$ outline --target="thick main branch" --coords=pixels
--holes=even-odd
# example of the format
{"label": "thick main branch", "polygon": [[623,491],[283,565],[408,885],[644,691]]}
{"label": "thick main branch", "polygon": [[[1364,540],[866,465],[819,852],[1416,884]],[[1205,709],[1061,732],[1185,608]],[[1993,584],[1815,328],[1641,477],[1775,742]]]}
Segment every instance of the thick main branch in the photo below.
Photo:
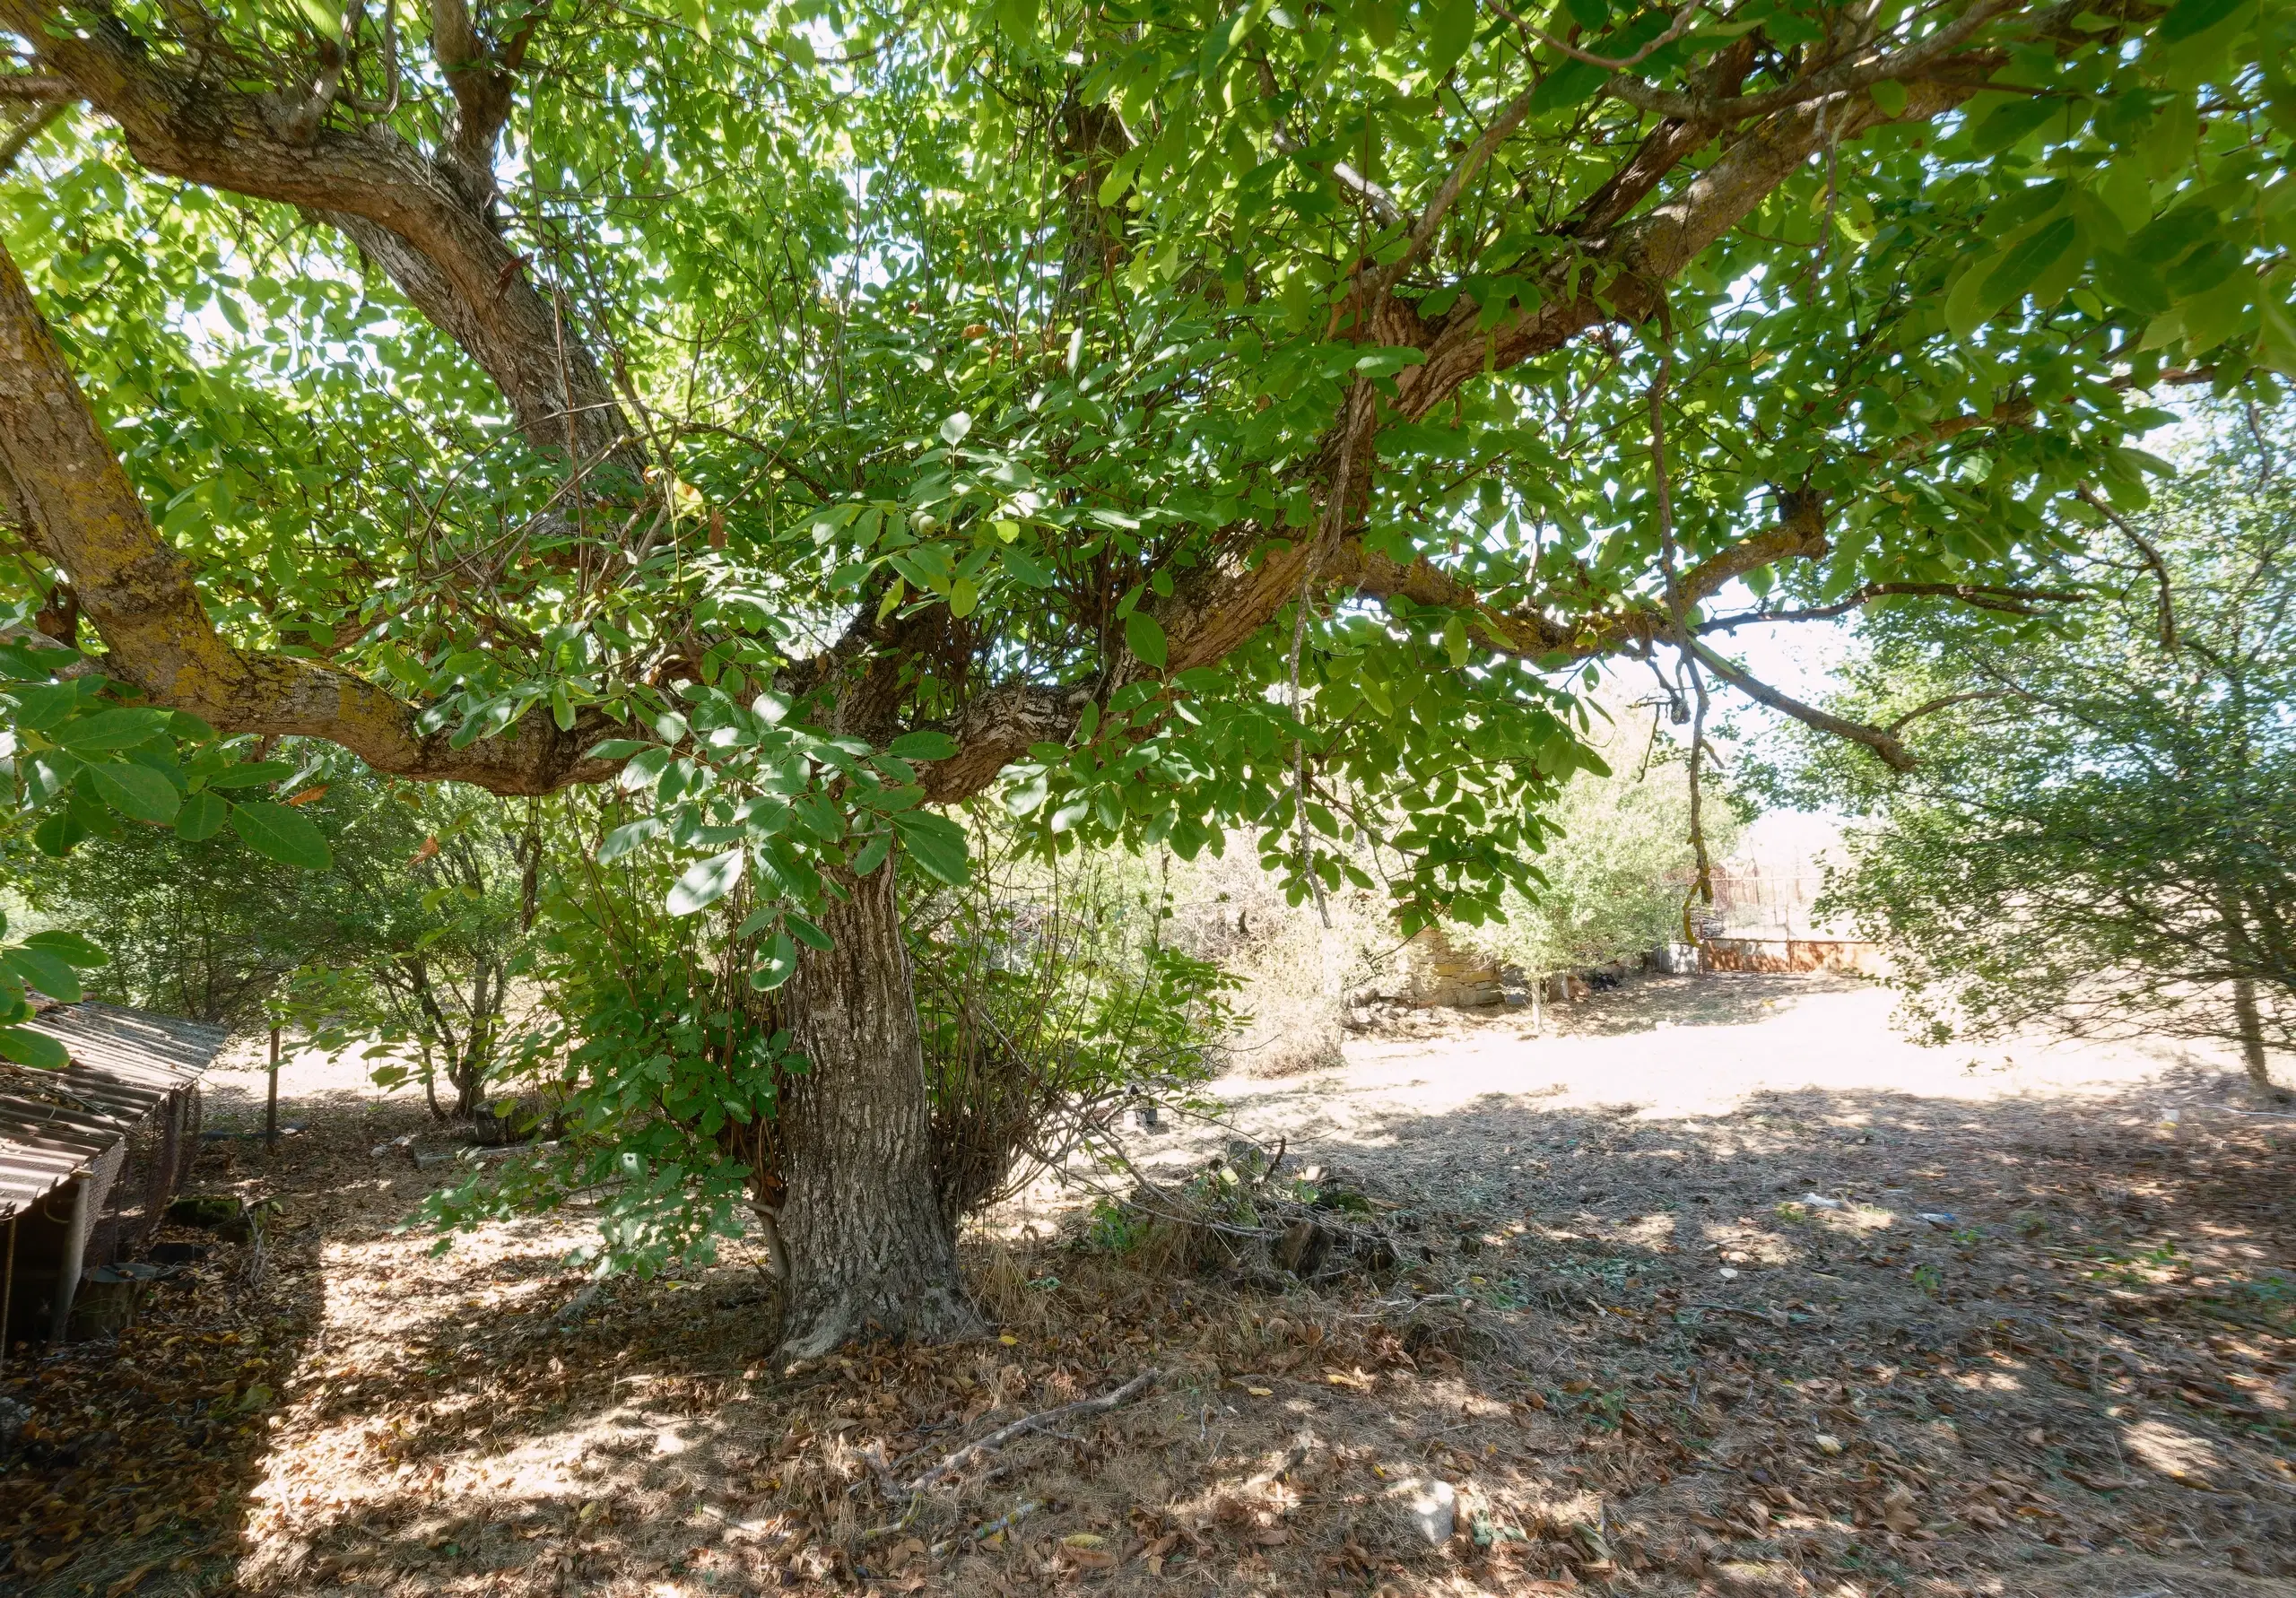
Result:
{"label": "thick main branch", "polygon": [[315,661],[239,649],[220,637],[204,610],[187,563],[161,535],[100,428],[12,257],[0,248],[0,489],[9,514],[39,549],[67,574],[81,609],[106,645],[104,670],[140,688],[153,704],[197,715],[222,732],[314,736],[337,743],[387,774],[470,782],[500,794],[535,794],[608,775],[611,765],[582,758],[602,732],[595,720],[562,732],[546,717],[528,716],[504,733],[453,749],[446,734],[418,732],[418,709],[351,673]]}
{"label": "thick main branch", "polygon": [[586,461],[610,459],[633,473],[644,467],[609,383],[578,333],[528,275],[526,258],[513,249],[491,222],[493,147],[509,109],[509,80],[491,56],[454,54],[481,48],[466,23],[439,44],[458,107],[439,160],[428,159],[380,122],[359,131],[300,125],[294,108],[153,59],[123,28],[76,30],[48,0],[0,0],[0,26],[30,40],[40,68],[118,126],[133,157],[146,169],[241,195],[294,206],[337,227],[373,259],[423,315],[456,341],[498,384],[530,445]]}

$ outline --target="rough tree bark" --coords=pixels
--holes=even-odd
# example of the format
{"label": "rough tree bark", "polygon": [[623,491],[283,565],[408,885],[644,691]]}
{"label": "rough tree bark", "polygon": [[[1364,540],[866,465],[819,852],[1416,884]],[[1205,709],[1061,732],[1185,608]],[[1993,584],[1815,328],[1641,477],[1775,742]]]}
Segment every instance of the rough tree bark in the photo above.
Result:
{"label": "rough tree bark", "polygon": [[2257,1090],[2269,1093],[2274,1090],[2268,1065],[2264,1031],[2253,979],[2240,977],[2233,982],[2234,1012],[2248,1077]]}
{"label": "rough tree bark", "polygon": [[939,1341],[976,1333],[983,1324],[963,1292],[956,1264],[953,1218],[941,1210],[934,1179],[931,1122],[910,964],[902,941],[895,868],[890,860],[867,878],[833,873],[831,884],[847,897],[825,904],[820,923],[835,942],[830,951],[805,950],[787,990],[792,1032],[812,1068],[794,1082],[782,1101],[780,1125],[787,1195],[778,1223],[789,1265],[781,1351],[792,1358],[816,1357],[857,1336],[890,1335]]}

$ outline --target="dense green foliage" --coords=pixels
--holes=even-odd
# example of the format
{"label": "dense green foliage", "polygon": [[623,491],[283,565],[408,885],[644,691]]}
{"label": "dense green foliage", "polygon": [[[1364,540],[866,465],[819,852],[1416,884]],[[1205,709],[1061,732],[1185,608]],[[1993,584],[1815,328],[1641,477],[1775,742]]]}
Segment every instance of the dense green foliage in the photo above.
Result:
{"label": "dense green foliage", "polygon": [[2296,1045],[2296,506],[2289,418],[2220,412],[2183,459],[2184,473],[2150,511],[2103,534],[2080,570],[2099,594],[2081,620],[2051,626],[1916,628],[1893,616],[1868,618],[1846,708],[1884,720],[1928,708],[1908,730],[1924,764],[1912,777],[1881,785],[1834,768],[1831,751],[1805,747],[1794,774],[1805,800],[1862,794],[1870,819],[1848,834],[1848,864],[1831,873],[1821,912],[1845,914],[1892,946],[1900,984],[1937,1035],[1996,1035],[2031,1024],[2081,1034],[2210,1037],[2239,1045],[2261,1080],[2265,1049]]}
{"label": "dense green foliage", "polygon": [[[899,690],[913,718],[952,725],[998,680],[1126,681],[1025,757],[1013,802],[1051,838],[1167,839],[1189,853],[1222,826],[1256,829],[1268,858],[1298,867],[1293,808],[1332,839],[1387,800],[1408,801],[1404,915],[1484,916],[1537,838],[1533,812],[1579,756],[1544,679],[1487,656],[1482,611],[1394,599],[1385,615],[1316,618],[1300,666],[1313,708],[1304,734],[1264,690],[1292,673],[1288,630],[1161,678],[1191,591],[1239,540],[1299,537],[1325,514],[1309,463],[1352,395],[1391,395],[1361,537],[1374,554],[1434,557],[1484,602],[1594,617],[1663,598],[1665,567],[1718,554],[1795,503],[1823,502],[1833,534],[1824,558],[1752,570],[1752,595],[1779,606],[1838,602],[1876,582],[2020,585],[2066,549],[2079,482],[2137,505],[2145,465],[2123,440],[2159,420],[2137,396],[2167,360],[2286,364],[2289,195],[2281,170],[2285,8],[2185,0],[2161,22],[2004,11],[1982,64],[1995,88],[1930,123],[1921,81],[1858,94],[1856,134],[1824,143],[1667,287],[1665,321],[1520,355],[1502,346],[1564,295],[1650,296],[1583,224],[1589,193],[1653,124],[1625,83],[1688,83],[1726,59],[1742,96],[1787,93],[1818,58],[1834,13],[1773,4],[1671,13],[1583,0],[1547,24],[1636,69],[1612,74],[1464,0],[1415,6],[932,10],[697,6],[665,21],[535,11],[521,20],[517,169],[495,203],[578,336],[608,350],[661,456],[653,494],[599,469],[606,503],[587,509],[458,354],[326,234],[277,208],[140,177],[100,122],[70,118],[34,147],[38,180],[11,189],[8,228],[134,477],[234,636],[398,683],[459,741],[593,704],[698,742],[656,795],[673,843],[752,862],[801,910],[809,873],[778,858],[883,836],[819,749],[780,754],[788,786],[840,794],[810,820],[715,755],[766,677],[856,604],[888,625],[942,613]],[[1500,369],[1426,415],[1397,383],[1425,358],[1370,314],[1431,334],[1470,308]],[[349,59],[363,98],[325,115],[425,138],[441,101],[412,22],[395,94],[367,34]],[[308,48],[305,12],[257,6],[210,22],[254,70]],[[1658,513],[1645,399],[1663,360],[1673,527]],[[164,52],[183,48],[158,12],[118,14]],[[692,700],[672,723],[655,683],[672,664]],[[1514,125],[1480,163],[1462,157],[1503,110]],[[1918,41],[1937,13],[1894,23]]]}
{"label": "dense green foliage", "polygon": [[326,819],[340,828],[335,868],[323,879],[293,884],[298,899],[332,900],[331,940],[282,940],[300,952],[272,1014],[304,1025],[324,1047],[363,1042],[379,1087],[419,1084],[434,1116],[479,1117],[511,1015],[512,981],[527,965],[526,933],[538,888],[541,817],[534,803],[516,807],[461,785],[384,784],[356,769],[350,776],[358,799]]}
{"label": "dense green foliage", "polygon": [[[755,909],[744,887],[692,916],[665,911],[670,864],[661,855],[597,847],[628,804],[575,797],[551,803],[531,976],[544,1000],[504,1034],[498,1089],[516,1100],[514,1130],[556,1140],[545,1158],[510,1167],[507,1182],[477,1177],[429,1206],[448,1226],[586,1196],[599,1204],[602,1266],[645,1271],[708,1252],[716,1238],[739,1234],[744,1211],[777,1207],[787,1182],[774,1125],[779,1099],[809,1064],[795,1052],[774,994],[758,990],[737,928]],[[1238,1019],[1226,1000],[1235,980],[1163,937],[1168,910],[1135,864],[1104,855],[1046,865],[1016,847],[1008,826],[990,823],[975,837],[981,864],[961,887],[921,895],[909,915],[940,1201],[952,1217],[974,1212],[1039,1168],[1101,1145],[1112,1116],[1134,1103],[1187,1104]]]}
{"label": "dense green foliage", "polygon": [[[1578,776],[1565,788],[1548,813],[1556,829],[1535,861],[1538,882],[1530,893],[1509,888],[1496,921],[1454,934],[1455,941],[1500,964],[1517,966],[1533,978],[1638,958],[1657,947],[1683,941],[1686,919],[1696,913],[1699,881],[1683,748],[1660,726],[1665,707],[1619,709],[1604,751],[1611,774]],[[1736,840],[1740,817],[1709,772],[1699,826],[1710,863],[1726,858]]]}

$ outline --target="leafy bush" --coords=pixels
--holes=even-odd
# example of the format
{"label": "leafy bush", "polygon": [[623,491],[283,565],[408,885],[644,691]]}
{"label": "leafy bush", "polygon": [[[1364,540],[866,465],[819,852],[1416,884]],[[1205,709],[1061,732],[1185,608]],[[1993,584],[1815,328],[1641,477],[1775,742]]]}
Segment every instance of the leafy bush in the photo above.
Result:
{"label": "leafy bush", "polygon": [[[1620,696],[1607,737],[1592,739],[1610,769],[1574,775],[1548,814],[1555,828],[1535,863],[1542,884],[1530,891],[1509,887],[1497,922],[1446,929],[1453,942],[1498,963],[1517,966],[1535,978],[1560,971],[1606,964],[1683,938],[1685,912],[1697,882],[1684,750],[1665,732],[1660,709],[1629,706]],[[1710,777],[1700,815],[1710,857],[1719,861],[1734,845],[1741,817]]]}
{"label": "leafy bush", "polygon": [[1242,1020],[1227,998],[1239,986],[1232,976],[1166,941],[1171,905],[1127,856],[1087,854],[1044,862],[993,832],[984,832],[971,883],[937,892],[908,918],[934,1112],[942,1203],[953,1216],[970,1212],[1003,1195],[1027,1170],[1059,1162],[1094,1137],[1125,1105],[1179,1099],[1211,1075],[1220,1044]]}
{"label": "leafy bush", "polygon": [[[20,883],[31,907],[48,921],[96,938],[113,958],[91,991],[119,1002],[227,1024],[253,1024],[291,972],[310,962],[352,964],[416,946],[443,923],[436,909],[423,908],[413,857],[444,808],[497,803],[474,790],[441,790],[382,778],[333,746],[290,741],[267,760],[214,766],[269,831],[116,824],[101,845],[29,856]],[[289,835],[274,811],[291,821],[298,860],[283,859],[277,838]],[[267,783],[290,804],[248,799]],[[251,740],[222,745],[222,753],[236,760]]]}
{"label": "leafy bush", "polygon": [[[337,900],[333,946],[307,951],[274,1007],[274,1014],[312,1024],[316,1042],[331,1048],[364,1039],[380,1087],[419,1082],[434,1116],[484,1120],[484,1092],[493,1073],[514,977],[524,963],[524,926],[530,917],[539,817],[461,785],[387,785],[349,829],[330,881],[312,886]],[[449,1106],[439,1102],[440,1079],[452,1090]],[[379,786],[362,774],[362,791]]]}
{"label": "leafy bush", "polygon": [[[558,1147],[431,1200],[431,1217],[451,1227],[582,1198],[599,1204],[601,1268],[650,1272],[676,1261],[712,1257],[717,1242],[764,1221],[769,1245],[784,1185],[774,1118],[788,1081],[807,1069],[778,1012],[778,991],[760,991],[752,975],[772,959],[744,882],[695,914],[674,915],[665,906],[677,862],[657,851],[628,851],[602,864],[580,843],[629,824],[619,802],[577,796],[562,801],[529,970],[549,1002],[513,1042],[503,1081],[524,1089],[561,1132]],[[1107,855],[1046,864],[1002,831],[980,830],[970,882],[916,890],[904,918],[919,1004],[941,1202],[952,1217],[972,1213],[1000,1198],[1036,1168],[1093,1147],[1126,1104],[1179,1099],[1211,1074],[1219,1040],[1235,1026],[1231,977],[1163,941],[1168,911],[1134,860]]]}
{"label": "leafy bush", "polygon": [[1837,708],[1900,727],[1921,764],[1907,777],[1883,779],[1806,737],[1793,738],[1766,780],[1786,797],[1813,806],[1855,796],[1866,812],[1818,908],[1889,942],[1909,1013],[1934,1038],[1999,1037],[2031,1026],[2067,1035],[2209,1038],[2239,1047],[2257,1085],[2270,1086],[2266,1053],[2296,1047],[2296,518],[2289,494],[2296,413],[2225,410],[2205,415],[2178,476],[2148,508],[2092,506],[2092,525],[2063,559],[2064,580],[2084,602],[2048,620],[1983,612],[1946,624],[1894,611],[1868,618]]}

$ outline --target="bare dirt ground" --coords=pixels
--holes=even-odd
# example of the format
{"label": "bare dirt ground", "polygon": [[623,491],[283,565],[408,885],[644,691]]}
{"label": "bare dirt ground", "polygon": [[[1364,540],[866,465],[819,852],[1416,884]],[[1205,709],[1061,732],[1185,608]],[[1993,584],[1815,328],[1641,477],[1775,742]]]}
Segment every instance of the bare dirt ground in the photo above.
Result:
{"label": "bare dirt ground", "polygon": [[[211,1150],[197,1185],[279,1202],[259,1281],[229,1246],[112,1345],[12,1355],[0,1393],[32,1406],[27,1443],[0,1474],[0,1591],[63,1594],[693,1594],[766,1591],[1322,1594],[1558,1593],[2188,1598],[2296,1594],[2296,1119],[2258,1112],[2217,1063],[2135,1048],[1914,1049],[1888,1029],[1886,995],[1837,978],[1735,977],[1652,982],[1566,1011],[1557,1037],[1526,1038],[1520,1015],[1450,1019],[1350,1045],[1344,1072],[1218,1084],[1234,1125],[1360,1186],[1403,1246],[1393,1271],[1316,1289],[1178,1275],[1149,1255],[1077,1246],[1079,1193],[1038,1194],[974,1238],[967,1263],[1001,1335],[958,1348],[864,1350],[793,1377],[767,1363],[770,1304],[751,1256],[580,1299],[579,1214],[491,1228],[441,1255],[397,1223],[451,1169],[370,1150],[428,1125],[419,1105],[361,1090],[343,1067],[300,1060],[285,1079],[289,1118],[309,1125],[274,1157],[246,1142]],[[1142,1397],[984,1450],[922,1494],[900,1486],[1008,1424],[1155,1371]],[[1168,1125],[1133,1139],[1144,1168],[1177,1174],[1225,1146],[1228,1127]],[[1436,1481],[1457,1491],[1456,1536],[1429,1548],[1404,1501]],[[220,1075],[210,1126],[259,1115],[260,1074]]]}

